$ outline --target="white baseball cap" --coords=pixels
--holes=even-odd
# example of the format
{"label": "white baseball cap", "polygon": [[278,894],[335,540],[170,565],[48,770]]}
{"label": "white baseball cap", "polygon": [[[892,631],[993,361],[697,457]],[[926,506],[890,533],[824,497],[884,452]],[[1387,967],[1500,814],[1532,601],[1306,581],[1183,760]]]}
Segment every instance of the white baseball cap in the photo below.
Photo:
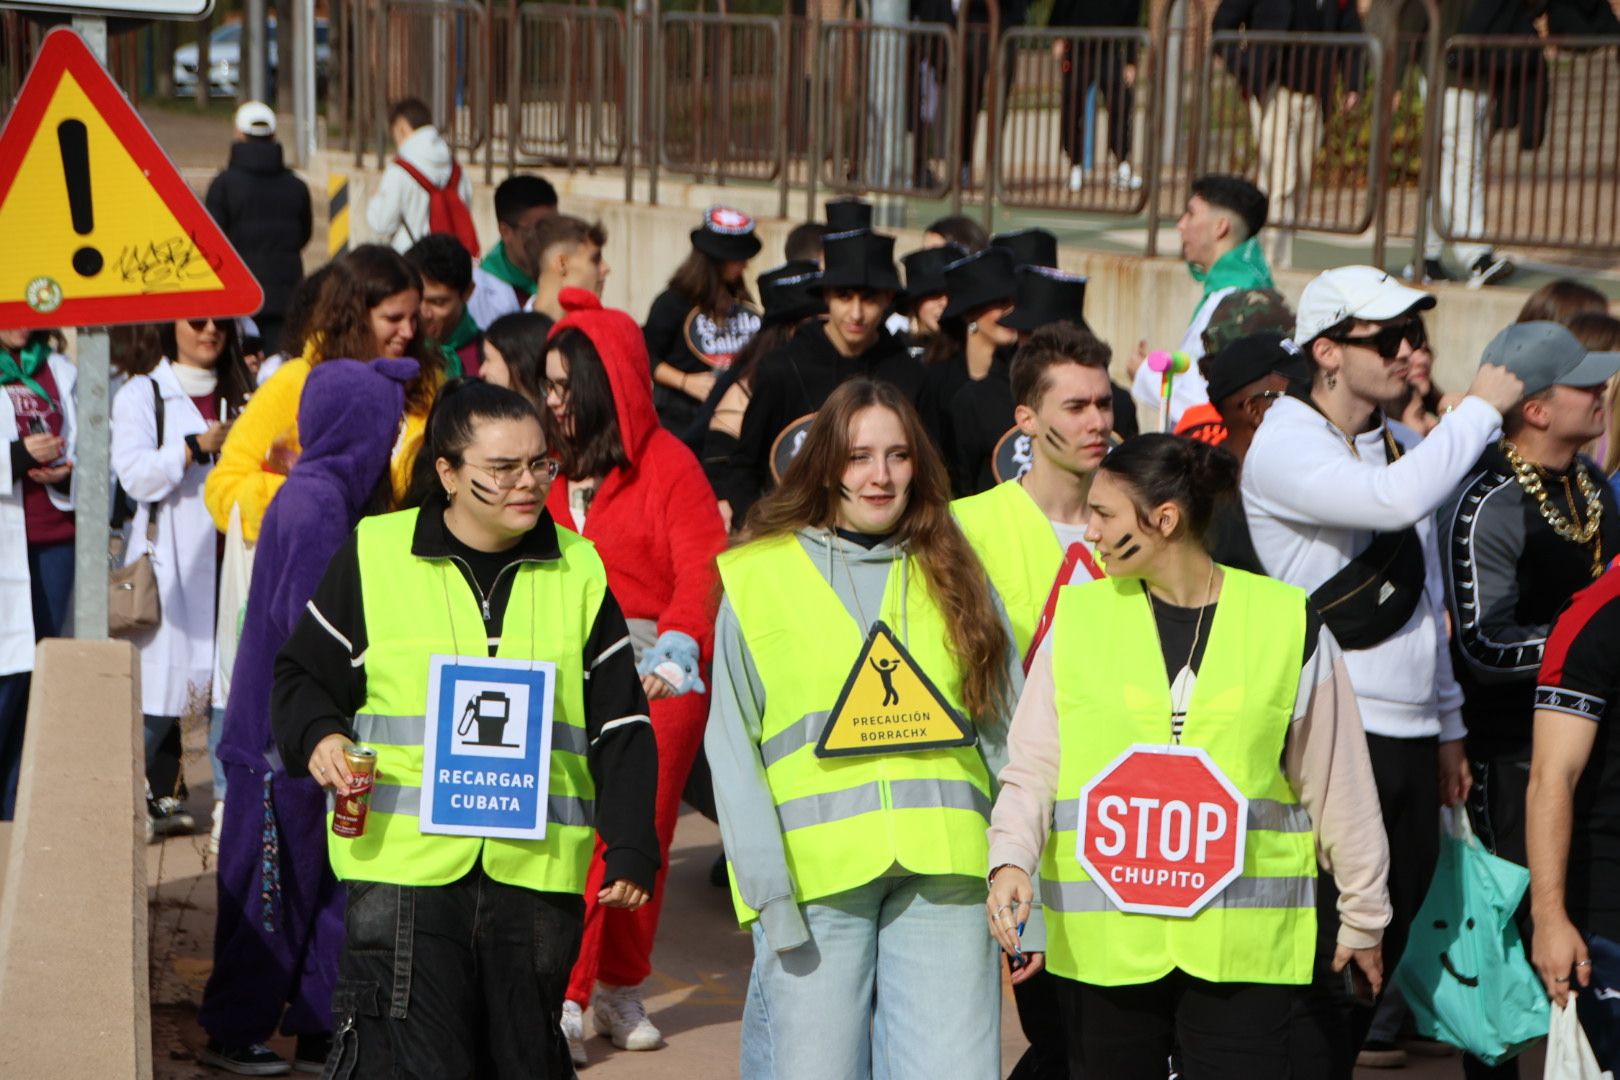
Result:
{"label": "white baseball cap", "polygon": [[267,136],[274,135],[276,130],[276,116],[273,110],[263,102],[255,101],[248,101],[239,106],[234,115],[235,130],[245,135],[254,136]]}
{"label": "white baseball cap", "polygon": [[1298,305],[1294,340],[1303,346],[1333,327],[1350,318],[1371,322],[1381,322],[1395,319],[1410,312],[1432,308],[1437,303],[1434,296],[1405,285],[1383,270],[1369,266],[1356,265],[1331,269],[1320,274],[1306,285]]}

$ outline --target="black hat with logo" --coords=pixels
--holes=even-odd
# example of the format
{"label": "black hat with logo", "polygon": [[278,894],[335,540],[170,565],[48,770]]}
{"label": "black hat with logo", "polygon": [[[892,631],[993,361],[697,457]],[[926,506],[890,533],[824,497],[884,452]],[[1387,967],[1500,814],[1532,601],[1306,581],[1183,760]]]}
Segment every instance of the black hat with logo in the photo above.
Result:
{"label": "black hat with logo", "polygon": [[714,206],[705,213],[702,225],[690,234],[693,247],[701,253],[719,261],[746,261],[754,257],[763,247],[755,232],[754,219],[745,212],[728,207]]}
{"label": "black hat with logo", "polygon": [[820,292],[832,289],[859,289],[876,292],[881,291],[904,292],[903,287],[895,267],[893,256],[894,240],[892,236],[877,234],[867,228],[852,231],[828,234],[823,240],[823,272],[817,287]]}
{"label": "black hat with logo", "polygon": [[945,268],[950,264],[966,257],[969,252],[952,242],[940,246],[918,250],[903,257],[901,261],[905,269],[906,291],[908,299],[914,300],[947,291]]}
{"label": "black hat with logo", "polygon": [[1012,301],[1015,295],[1012,256],[1006,249],[992,246],[947,265],[945,275],[948,303],[941,317],[953,318],[964,316],[994,304]]}
{"label": "black hat with logo", "polygon": [[1012,254],[1015,267],[1029,265],[1056,268],[1058,263],[1057,254],[1057,241],[1054,234],[1040,227],[993,235],[991,242],[992,246],[1005,248]]}
{"label": "black hat with logo", "polygon": [[783,265],[761,273],[757,279],[765,324],[784,322],[797,322],[805,318],[826,312],[826,307],[817,290],[821,277],[819,264],[808,260],[793,260]]}
{"label": "black hat with logo", "polygon": [[1043,266],[1025,265],[1016,269],[1016,293],[1014,310],[1000,320],[1002,326],[1021,331],[1033,331],[1059,321],[1067,321],[1089,330],[1083,315],[1083,309],[1087,278]]}
{"label": "black hat with logo", "polygon": [[842,197],[825,202],[826,223],[830,232],[836,233],[873,228],[873,207],[871,203],[855,197]]}

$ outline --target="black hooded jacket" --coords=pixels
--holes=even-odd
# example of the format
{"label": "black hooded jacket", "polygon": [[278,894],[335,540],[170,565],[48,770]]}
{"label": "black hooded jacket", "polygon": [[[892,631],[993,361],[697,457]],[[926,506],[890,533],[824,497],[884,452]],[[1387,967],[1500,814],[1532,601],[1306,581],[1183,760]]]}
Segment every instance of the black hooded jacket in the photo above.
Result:
{"label": "black hooded jacket", "polygon": [[292,292],[304,276],[301,252],[312,236],[312,214],[309,190],[306,183],[284,165],[281,145],[273,141],[250,139],[233,144],[228,166],[213,179],[206,196],[205,206],[260,284],[265,294],[263,313],[277,317],[284,313]]}

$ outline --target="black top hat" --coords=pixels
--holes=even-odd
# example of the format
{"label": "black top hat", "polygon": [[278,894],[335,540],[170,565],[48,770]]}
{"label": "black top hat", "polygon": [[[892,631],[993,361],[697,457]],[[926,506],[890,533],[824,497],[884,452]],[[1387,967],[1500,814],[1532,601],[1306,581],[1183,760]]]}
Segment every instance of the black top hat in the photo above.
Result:
{"label": "black top hat", "polygon": [[701,226],[690,234],[693,248],[710,257],[722,261],[746,261],[754,257],[761,249],[762,245],[755,233],[754,219],[746,213],[729,207],[715,206],[706,211]]}
{"label": "black top hat", "polygon": [[1015,295],[1012,256],[1004,249],[992,246],[949,264],[944,273],[948,301],[942,317],[961,317],[995,303],[1013,300]]}
{"label": "black top hat", "polygon": [[855,197],[842,197],[825,202],[826,223],[830,231],[835,233],[873,228],[873,207],[871,203]]}
{"label": "black top hat", "polygon": [[1057,239],[1051,232],[1036,227],[1022,230],[994,235],[991,241],[992,246],[1005,248],[1012,254],[1015,266],[1031,265],[1057,268]]}
{"label": "black top hat", "polygon": [[967,256],[967,251],[954,243],[947,243],[941,246],[922,249],[904,256],[901,261],[905,269],[907,299],[914,300],[946,291],[945,267]]}
{"label": "black top hat", "polygon": [[903,288],[893,261],[894,237],[861,230],[827,234],[823,243],[823,271],[817,290],[822,291],[839,288],[902,292]]}
{"label": "black top hat", "polygon": [[1033,331],[1052,323],[1066,320],[1089,330],[1082,314],[1087,278],[1042,266],[1019,266],[1016,272],[1016,295],[1014,311],[1000,320],[1002,326],[1022,331]]}
{"label": "black top hat", "polygon": [[820,269],[817,263],[807,260],[794,260],[760,274],[758,280],[764,323],[797,322],[807,317],[825,312],[825,303],[814,289],[820,283]]}

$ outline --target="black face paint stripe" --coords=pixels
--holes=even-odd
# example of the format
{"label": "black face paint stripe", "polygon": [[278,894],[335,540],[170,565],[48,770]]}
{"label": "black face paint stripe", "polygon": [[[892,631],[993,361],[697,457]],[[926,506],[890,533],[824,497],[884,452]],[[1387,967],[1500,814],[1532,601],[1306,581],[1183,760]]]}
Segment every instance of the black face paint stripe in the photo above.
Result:
{"label": "black face paint stripe", "polygon": [[1044,437],[1053,447],[1060,451],[1068,449],[1069,445],[1068,441],[1054,429],[1048,429]]}
{"label": "black face paint stripe", "polygon": [[1134,538],[1134,534],[1126,534],[1119,542],[1120,545],[1130,544],[1131,546],[1119,552],[1117,558],[1120,560],[1125,560],[1130,558],[1140,551],[1141,545],[1131,543]]}
{"label": "black face paint stripe", "polygon": [[475,478],[469,478],[469,490],[473,496],[486,505],[495,505],[499,494],[496,490],[482,483]]}
{"label": "black face paint stripe", "polygon": [[840,483],[840,491],[842,498],[853,500],[856,496],[855,492],[848,488],[848,487]]}

